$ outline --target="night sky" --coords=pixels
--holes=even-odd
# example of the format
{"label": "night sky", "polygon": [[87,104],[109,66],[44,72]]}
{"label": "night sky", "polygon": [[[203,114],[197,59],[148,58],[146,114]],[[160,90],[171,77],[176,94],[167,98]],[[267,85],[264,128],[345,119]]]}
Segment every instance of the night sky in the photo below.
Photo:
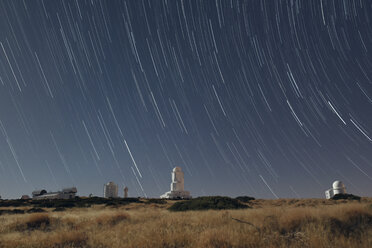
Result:
{"label": "night sky", "polygon": [[104,182],[113,181],[120,185],[119,195],[123,195],[123,186],[128,186],[130,196],[158,197],[170,188],[172,167],[181,166],[185,174],[185,187],[193,196],[208,195],[246,195],[262,198],[324,197],[324,192],[337,179],[343,181],[349,193],[372,197],[372,1],[366,0],[274,0],[215,0],[108,0],[42,1],[0,0],[0,195],[4,198],[17,198],[36,189],[58,190],[64,187],[76,186],[80,195],[102,195]]}

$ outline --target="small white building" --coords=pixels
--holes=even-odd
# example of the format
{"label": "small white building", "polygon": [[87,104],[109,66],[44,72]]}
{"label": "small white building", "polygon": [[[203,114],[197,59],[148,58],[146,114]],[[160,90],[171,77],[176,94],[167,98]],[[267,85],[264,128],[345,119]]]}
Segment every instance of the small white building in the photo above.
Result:
{"label": "small white building", "polygon": [[113,182],[110,182],[104,185],[104,198],[117,198],[118,196],[118,185]]}
{"label": "small white building", "polygon": [[190,199],[192,198],[189,191],[185,191],[184,188],[184,174],[181,169],[180,167],[175,167],[172,172],[172,176],[171,191],[167,192],[164,194],[160,196],[160,198],[175,199]]}
{"label": "small white building", "polygon": [[338,194],[346,194],[346,188],[342,182],[340,181],[337,181],[333,182],[332,188],[325,191],[326,199],[330,199],[334,196]]}

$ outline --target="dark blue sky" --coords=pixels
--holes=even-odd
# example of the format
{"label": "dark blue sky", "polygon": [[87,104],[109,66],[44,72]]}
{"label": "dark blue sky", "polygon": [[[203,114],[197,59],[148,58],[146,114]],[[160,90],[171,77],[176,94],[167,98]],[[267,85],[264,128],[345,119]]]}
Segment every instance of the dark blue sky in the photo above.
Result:
{"label": "dark blue sky", "polygon": [[120,195],[124,185],[128,186],[130,195],[156,197],[169,190],[171,168],[181,166],[185,173],[185,188],[195,195],[250,195],[258,198],[291,197],[321,197],[335,179],[343,180],[349,193],[371,197],[372,174],[372,2],[367,0],[318,1],[238,1],[234,0],[198,1],[161,0],[97,1],[40,1],[0,0],[0,195],[4,198],[17,198],[36,189],[58,190],[63,187],[76,186],[80,195],[102,195],[103,183],[114,181],[120,185]]}

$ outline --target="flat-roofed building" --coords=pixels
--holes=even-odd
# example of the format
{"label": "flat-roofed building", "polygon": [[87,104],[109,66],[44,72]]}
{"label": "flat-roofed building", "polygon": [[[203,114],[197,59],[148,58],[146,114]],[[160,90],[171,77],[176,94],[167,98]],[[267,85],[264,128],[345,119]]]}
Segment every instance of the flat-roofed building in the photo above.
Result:
{"label": "flat-roofed building", "polygon": [[40,190],[36,190],[32,192],[32,198],[35,199],[72,199],[76,197],[77,189],[76,187],[73,187],[69,188],[65,188],[61,190],[63,191],[52,192],[48,192],[44,189]]}

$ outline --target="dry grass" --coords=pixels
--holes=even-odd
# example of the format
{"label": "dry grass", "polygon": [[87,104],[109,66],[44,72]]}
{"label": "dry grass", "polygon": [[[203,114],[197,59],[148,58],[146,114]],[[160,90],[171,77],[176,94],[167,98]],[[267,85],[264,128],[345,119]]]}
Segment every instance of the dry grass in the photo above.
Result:
{"label": "dry grass", "polygon": [[219,210],[180,212],[170,212],[162,206],[151,204],[141,204],[135,203],[118,208],[102,207],[93,206],[87,209],[72,209],[62,212],[37,213],[18,215],[0,215],[0,247],[93,247],[145,247],[158,248],[169,247],[215,248],[234,247],[266,247],[302,247],[334,247],[363,248],[372,247],[372,214],[371,199],[358,202],[337,201],[337,202],[312,199],[306,200],[280,199],[282,200],[256,200],[250,203],[252,209],[236,210]]}

